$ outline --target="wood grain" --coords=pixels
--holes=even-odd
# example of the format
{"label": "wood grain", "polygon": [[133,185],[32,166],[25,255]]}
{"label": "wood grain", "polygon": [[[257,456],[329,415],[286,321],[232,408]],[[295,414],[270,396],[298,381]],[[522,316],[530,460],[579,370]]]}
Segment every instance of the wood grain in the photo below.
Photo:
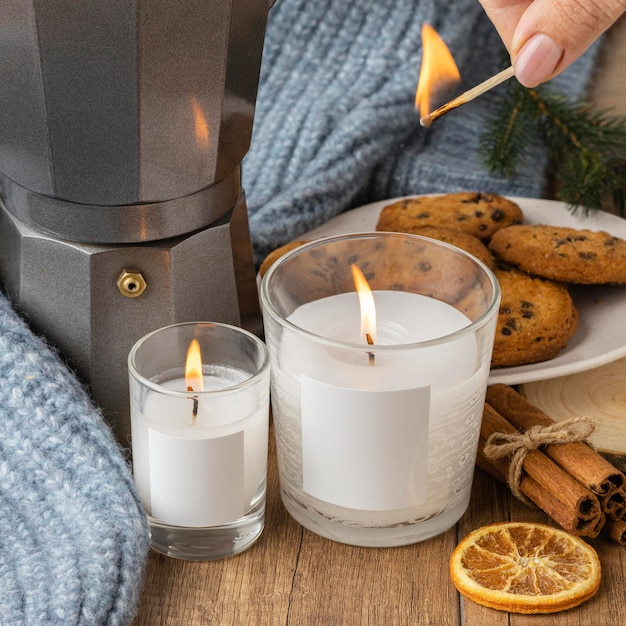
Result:
{"label": "wood grain", "polygon": [[622,358],[588,371],[520,385],[520,393],[554,420],[559,421],[575,417],[589,416],[597,428],[589,439],[599,451],[607,454],[626,455],[626,358]]}
{"label": "wood grain", "polygon": [[498,521],[514,520],[553,523],[541,510],[528,507],[513,498],[507,488],[480,470],[476,471],[470,507],[456,527],[433,539],[411,546],[382,549],[356,547],[333,542],[305,530],[289,517],[280,501],[274,443],[271,435],[266,527],[259,541],[247,551],[229,559],[211,562],[185,562],[150,553],[139,610],[133,626],[252,626],[337,626],[341,625],[494,626],[586,626],[593,623],[605,626],[622,626],[626,621],[626,549],[604,539],[590,541],[599,552],[603,569],[603,582],[597,595],[581,607],[553,616],[518,616],[485,608],[459,597],[449,579],[448,566],[449,557],[458,540],[477,527]]}

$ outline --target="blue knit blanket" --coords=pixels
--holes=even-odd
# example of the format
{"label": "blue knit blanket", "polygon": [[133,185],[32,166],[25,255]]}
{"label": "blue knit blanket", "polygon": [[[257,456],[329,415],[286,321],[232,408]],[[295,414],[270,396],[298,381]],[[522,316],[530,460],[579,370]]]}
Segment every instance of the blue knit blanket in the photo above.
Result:
{"label": "blue knit blanket", "polygon": [[149,534],[142,506],[136,495],[128,465],[104,421],[77,380],[47,344],[33,335],[4,297],[0,295],[0,624],[8,626],[30,626],[113,625],[130,623],[137,606],[149,544]]}
{"label": "blue knit blanket", "polygon": [[[490,113],[504,91],[500,87],[435,122],[429,130],[419,126],[419,116],[414,109],[414,97],[421,60],[421,27],[425,21],[437,30],[453,54],[463,79],[457,93],[478,84],[501,69],[503,45],[477,0],[279,0],[270,12],[251,148],[243,163],[243,181],[247,196],[255,258],[257,263],[272,249],[352,207],[377,200],[410,194],[473,190],[529,197],[541,197],[546,182],[547,152],[540,144],[531,145],[528,162],[513,179],[489,175],[480,164],[478,141]],[[579,97],[587,85],[593,61],[593,50],[552,83],[561,93]]]}

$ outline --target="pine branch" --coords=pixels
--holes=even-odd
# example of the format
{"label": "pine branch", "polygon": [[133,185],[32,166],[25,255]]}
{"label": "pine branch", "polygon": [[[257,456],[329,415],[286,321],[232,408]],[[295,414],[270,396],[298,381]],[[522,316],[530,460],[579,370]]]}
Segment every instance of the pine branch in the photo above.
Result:
{"label": "pine branch", "polygon": [[513,80],[509,85],[501,104],[480,140],[483,163],[490,172],[510,176],[514,175],[521,162],[528,157],[529,148],[533,138],[540,138],[546,144],[555,167],[555,175],[561,186],[557,196],[573,208],[600,209],[607,198],[611,198],[622,215],[625,210],[626,182],[626,117],[610,116],[604,111],[594,110],[590,104],[582,101],[574,101],[554,92],[546,84],[530,90]]}
{"label": "pine branch", "polygon": [[479,141],[484,164],[490,171],[501,173],[508,177],[514,175],[518,162],[526,156],[527,152],[526,136],[531,132],[534,125],[521,96],[512,101],[508,101],[502,105],[496,113],[495,117]]}

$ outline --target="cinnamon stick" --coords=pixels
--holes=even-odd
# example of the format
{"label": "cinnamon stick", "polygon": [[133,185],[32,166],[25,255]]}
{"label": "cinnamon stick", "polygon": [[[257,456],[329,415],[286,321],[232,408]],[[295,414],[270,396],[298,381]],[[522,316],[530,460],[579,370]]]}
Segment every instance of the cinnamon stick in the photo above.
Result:
{"label": "cinnamon stick", "polygon": [[[547,445],[543,451],[548,456],[574,478],[600,496],[605,496],[612,493],[626,485],[626,476],[584,442],[556,444]],[[486,399],[488,403],[515,427],[522,431],[526,431],[535,425],[548,426],[558,423],[551,418],[512,388],[503,384],[496,384],[488,387]]]}
{"label": "cinnamon stick", "polygon": [[[604,516],[599,514],[597,518],[587,519],[581,519],[572,508],[565,505],[544,489],[531,477],[524,475],[520,483],[520,490],[525,496],[567,531],[580,536],[591,537],[596,537],[599,532],[604,521]],[[507,484],[508,463],[500,459],[487,459],[484,453],[485,440],[480,437],[476,465],[501,482]]]}
{"label": "cinnamon stick", "polygon": [[626,491],[621,489],[600,498],[601,509],[606,513],[607,517],[611,520],[617,521],[622,519],[626,513]]}
{"label": "cinnamon stick", "polygon": [[604,531],[611,539],[622,545],[626,545],[626,521],[622,520],[615,521],[611,520],[607,520]]}
{"label": "cinnamon stick", "polygon": [[600,533],[605,527],[607,520],[607,518],[603,511],[597,519],[595,527],[591,528],[585,536],[590,538],[594,538],[598,537]]}
{"label": "cinnamon stick", "polygon": [[[540,451],[532,450],[526,454],[523,465],[523,471],[519,486],[521,492],[567,530],[576,534],[588,536],[597,528],[602,514],[597,497]],[[478,465],[490,473],[507,481],[510,464],[508,460],[487,458],[484,449],[486,442],[493,433],[520,433],[487,402],[484,407],[477,461]]]}

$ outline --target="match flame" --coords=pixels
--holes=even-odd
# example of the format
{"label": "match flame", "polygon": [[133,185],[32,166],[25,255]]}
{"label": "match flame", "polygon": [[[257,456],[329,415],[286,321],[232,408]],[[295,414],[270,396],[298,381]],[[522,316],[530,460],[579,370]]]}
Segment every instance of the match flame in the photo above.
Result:
{"label": "match flame", "polygon": [[194,119],[196,140],[198,147],[207,148],[209,144],[209,129],[207,121],[197,98],[193,97],[191,101]]}
{"label": "match flame", "polygon": [[193,338],[188,349],[185,370],[185,383],[188,391],[194,391],[196,392],[204,390],[202,360],[200,346],[197,340]]}
{"label": "match flame", "polygon": [[436,93],[460,81],[460,73],[452,56],[446,45],[435,30],[425,23],[422,28],[422,62],[415,100],[415,106],[420,112],[421,118],[431,112],[431,100]]}
{"label": "match flame", "polygon": [[365,342],[371,345],[375,343],[376,337],[376,314],[374,298],[370,287],[365,277],[359,267],[353,264],[351,266],[353,277],[359,300],[361,316],[361,336]]}

